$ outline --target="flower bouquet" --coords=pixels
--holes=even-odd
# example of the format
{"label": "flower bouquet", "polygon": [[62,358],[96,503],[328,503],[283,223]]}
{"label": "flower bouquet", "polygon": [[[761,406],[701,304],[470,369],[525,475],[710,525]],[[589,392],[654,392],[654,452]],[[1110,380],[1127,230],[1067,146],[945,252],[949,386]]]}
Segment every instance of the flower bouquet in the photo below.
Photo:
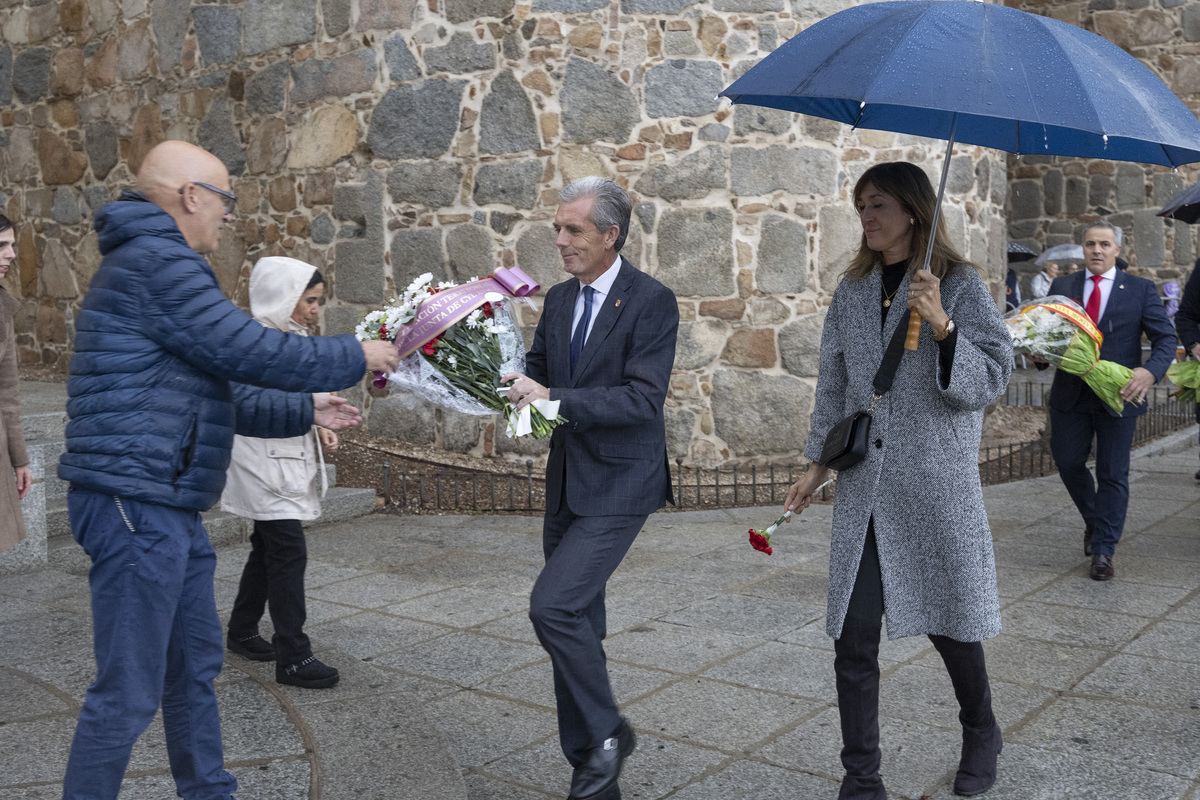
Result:
{"label": "flower bouquet", "polygon": [[357,339],[394,341],[401,357],[399,368],[388,376],[375,372],[375,386],[381,388],[389,384],[405,389],[426,400],[460,412],[477,415],[504,413],[509,437],[530,435],[540,440],[548,437],[556,425],[566,421],[558,415],[559,401],[539,400],[519,412],[506,399],[507,388],[501,385],[500,376],[508,372],[524,372],[525,347],[511,301],[512,297],[525,297],[537,291],[539,286],[518,269],[497,269],[495,274],[460,285],[449,281],[434,285],[431,273],[421,275],[410,284],[400,298],[391,300],[386,308],[368,313],[356,328]]}
{"label": "flower bouquet", "polygon": [[1198,392],[1200,388],[1200,362],[1189,360],[1188,361],[1172,363],[1167,369],[1166,377],[1180,389],[1172,395],[1182,402],[1200,402],[1200,396]]}
{"label": "flower bouquet", "polygon": [[1106,403],[1119,414],[1124,408],[1124,401],[1119,391],[1132,379],[1132,369],[1113,362],[1098,359],[1103,336],[1080,306],[1071,299],[1061,296],[1049,296],[1022,305],[1005,319],[1012,338],[1015,351],[1041,359],[1070,374],[1077,375]]}

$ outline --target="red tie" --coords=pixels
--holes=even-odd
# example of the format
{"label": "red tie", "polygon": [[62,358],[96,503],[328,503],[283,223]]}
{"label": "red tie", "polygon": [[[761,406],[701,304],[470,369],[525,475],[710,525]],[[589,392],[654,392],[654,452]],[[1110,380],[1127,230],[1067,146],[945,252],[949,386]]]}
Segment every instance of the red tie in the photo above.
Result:
{"label": "red tie", "polygon": [[1100,284],[1103,279],[1102,275],[1091,276],[1094,283],[1093,289],[1089,297],[1085,310],[1094,323],[1098,324],[1100,314],[1101,300]]}

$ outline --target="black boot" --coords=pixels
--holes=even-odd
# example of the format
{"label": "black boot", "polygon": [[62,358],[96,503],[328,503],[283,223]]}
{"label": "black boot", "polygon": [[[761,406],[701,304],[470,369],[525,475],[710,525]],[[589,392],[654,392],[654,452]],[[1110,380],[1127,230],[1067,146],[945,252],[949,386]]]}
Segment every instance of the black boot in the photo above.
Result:
{"label": "black boot", "polygon": [[994,784],[997,774],[997,760],[1002,748],[1001,729],[993,714],[990,689],[982,645],[978,642],[960,642],[943,636],[929,636],[931,641],[942,657],[951,679],[960,708],[959,718],[963,729],[963,745],[959,768],[954,781],[954,793],[960,796],[972,796],[984,793]]}
{"label": "black boot", "polygon": [[878,653],[881,623],[868,624],[848,619],[844,623],[841,638],[834,641],[836,682],[843,740],[841,759],[846,772],[837,800],[886,800],[887,795],[879,772],[881,760],[878,717],[879,677]]}

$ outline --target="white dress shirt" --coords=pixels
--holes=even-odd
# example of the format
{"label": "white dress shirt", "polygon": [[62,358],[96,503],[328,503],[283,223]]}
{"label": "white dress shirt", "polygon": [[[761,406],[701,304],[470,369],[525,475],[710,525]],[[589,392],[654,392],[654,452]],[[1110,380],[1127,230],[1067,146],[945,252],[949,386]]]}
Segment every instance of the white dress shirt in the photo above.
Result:
{"label": "white dress shirt", "polygon": [[[1103,318],[1114,285],[1117,269],[1115,265],[1102,275],[1102,280],[1098,283],[1101,292],[1098,319]],[[1085,269],[1086,273],[1083,292],[1083,305],[1086,310],[1092,292],[1096,286],[1093,274]]]}
{"label": "white dress shirt", "polygon": [[[618,255],[612,265],[594,281],[590,285],[593,289],[591,316],[584,339],[584,345],[594,326],[599,313],[609,293],[620,269],[622,258]],[[573,335],[584,312],[585,300],[584,293],[581,287],[576,300],[571,331]]]}

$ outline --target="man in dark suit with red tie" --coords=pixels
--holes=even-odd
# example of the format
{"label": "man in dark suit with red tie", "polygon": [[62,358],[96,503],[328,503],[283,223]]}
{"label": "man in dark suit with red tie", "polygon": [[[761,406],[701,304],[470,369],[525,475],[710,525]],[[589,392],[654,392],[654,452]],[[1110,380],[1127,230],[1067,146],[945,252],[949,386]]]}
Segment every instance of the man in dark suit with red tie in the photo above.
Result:
{"label": "man in dark suit with red tie", "polygon": [[554,225],[565,271],[574,277],[549,289],[527,362],[527,374],[511,373],[510,400],[520,409],[537,399],[560,400],[559,414],[569,420],[553,431],[547,466],[543,546],[546,563],[532,591],[529,614],[540,642],[552,657],[561,747],[574,770],[569,800],[620,800],[619,773],[636,742],[632,729],[620,715],[609,682],[602,643],[606,635],[605,586],[651,513],[672,501],[663,409],[674,359],[679,314],[673,292],[619,256],[629,228],[631,202],[625,190],[610,180],[591,177],[577,180],[562,190]]}
{"label": "man in dark suit with red tie", "polygon": [[[1080,377],[1057,371],[1050,393],[1051,447],[1062,480],[1085,522],[1084,554],[1091,556],[1090,578],[1101,581],[1114,577],[1113,557],[1123,529],[1128,501],[1128,476],[1130,453],[1137,417],[1146,411],[1143,401],[1148,390],[1163,377],[1175,354],[1175,333],[1152,281],[1132,275],[1116,267],[1120,247],[1114,226],[1103,220],[1088,227],[1083,244],[1086,269],[1053,280],[1049,294],[1068,296],[1082,305],[1104,336],[1099,358],[1131,367],[1133,376],[1120,392],[1127,404],[1119,415],[1089,389]],[[1095,481],[1087,465],[1094,436],[1097,444]],[[1142,333],[1146,334],[1151,344],[1150,358],[1142,364]]]}

